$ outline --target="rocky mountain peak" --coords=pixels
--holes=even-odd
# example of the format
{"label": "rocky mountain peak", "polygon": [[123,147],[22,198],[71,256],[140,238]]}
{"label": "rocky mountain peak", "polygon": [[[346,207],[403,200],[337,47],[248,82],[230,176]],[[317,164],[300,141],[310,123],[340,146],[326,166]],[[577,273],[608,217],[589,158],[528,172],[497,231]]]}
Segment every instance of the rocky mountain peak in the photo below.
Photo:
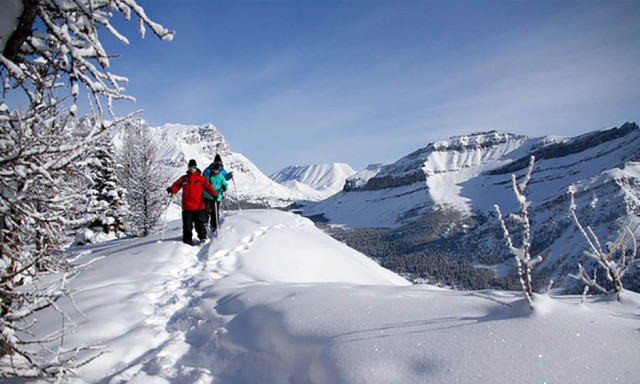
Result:
{"label": "rocky mountain peak", "polygon": [[[640,129],[636,123],[627,122],[620,127],[586,133],[582,135],[563,142],[557,142],[542,146],[536,149],[524,156],[498,169],[490,171],[489,174],[497,175],[511,173],[524,169],[528,166],[530,156],[533,155],[538,160],[560,158],[586,151],[608,142],[633,134],[640,135]],[[637,161],[640,159],[640,154],[636,158],[630,160]]]}
{"label": "rocky mountain peak", "polygon": [[369,176],[366,182],[355,183],[349,180],[345,186],[344,191],[357,190],[359,185],[362,189],[371,191],[406,186],[416,183],[424,183],[430,175],[457,171],[490,163],[521,146],[530,139],[525,136],[508,133],[499,133],[495,131],[488,131],[456,136],[444,141],[437,141],[413,152],[394,163],[383,166],[374,174]]}
{"label": "rocky mountain peak", "polygon": [[479,150],[494,147],[501,144],[504,144],[510,141],[526,139],[526,136],[518,135],[510,133],[500,133],[494,130],[490,131],[484,132],[478,132],[464,135],[452,136],[448,140],[431,143],[426,147],[432,151],[456,151],[458,152],[474,150]]}

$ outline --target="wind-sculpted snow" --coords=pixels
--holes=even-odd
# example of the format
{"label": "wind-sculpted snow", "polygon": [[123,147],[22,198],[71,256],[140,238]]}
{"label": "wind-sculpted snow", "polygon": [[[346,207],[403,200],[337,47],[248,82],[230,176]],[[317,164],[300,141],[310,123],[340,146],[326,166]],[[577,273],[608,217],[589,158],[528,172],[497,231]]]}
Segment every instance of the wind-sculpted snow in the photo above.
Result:
{"label": "wind-sculpted snow", "polygon": [[[491,291],[459,292],[427,286],[415,286],[319,231],[308,220],[294,214],[272,210],[246,210],[224,214],[220,236],[197,248],[180,242],[181,224],[174,214],[161,234],[142,239],[123,239],[72,249],[83,254],[79,261],[96,260],[90,268],[70,283],[79,290],[74,301],[84,316],[70,309],[69,303],[63,302],[78,328],[64,340],[66,345],[101,343],[105,353],[76,372],[73,383],[142,383],[353,384],[481,382],[636,383],[640,378],[637,367],[640,296],[624,291],[622,303],[603,298],[590,298],[583,304],[579,297],[535,296],[533,313],[519,293]],[[60,320],[54,311],[41,313],[36,333],[58,327]]]}

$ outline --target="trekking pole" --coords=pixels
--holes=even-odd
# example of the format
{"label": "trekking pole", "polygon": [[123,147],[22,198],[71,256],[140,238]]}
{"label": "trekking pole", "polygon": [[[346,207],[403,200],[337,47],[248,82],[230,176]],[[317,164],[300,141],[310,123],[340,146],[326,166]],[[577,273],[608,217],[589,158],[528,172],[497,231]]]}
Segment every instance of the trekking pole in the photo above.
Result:
{"label": "trekking pole", "polygon": [[214,200],[215,211],[216,219],[216,226],[215,237],[218,238],[221,229],[220,226],[219,217],[219,213],[220,205],[218,201]]}
{"label": "trekking pole", "polygon": [[168,213],[168,211],[174,199],[173,194],[170,198],[164,213],[163,227],[160,239],[157,242],[159,243],[163,241],[164,241],[166,229],[167,229]]}
{"label": "trekking pole", "polygon": [[166,230],[167,222],[167,213],[165,210],[163,226],[160,238],[157,242],[160,243],[164,241],[165,234]]}
{"label": "trekking pole", "polygon": [[238,195],[238,191],[235,180],[235,177],[232,177],[231,180],[233,181],[234,189],[236,196],[236,198],[238,206],[238,209],[241,213],[242,211],[240,205],[240,201]]}
{"label": "trekking pole", "polygon": [[228,204],[227,206],[226,200],[223,195],[223,197],[221,203],[221,205],[223,214],[222,216],[224,220],[226,213],[229,209]]}

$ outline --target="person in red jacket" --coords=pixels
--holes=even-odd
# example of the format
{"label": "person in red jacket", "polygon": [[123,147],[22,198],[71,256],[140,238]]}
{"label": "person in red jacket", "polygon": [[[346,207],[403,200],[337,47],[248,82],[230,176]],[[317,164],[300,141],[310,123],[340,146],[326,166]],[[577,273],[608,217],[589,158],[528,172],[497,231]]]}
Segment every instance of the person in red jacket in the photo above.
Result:
{"label": "person in red jacket", "polygon": [[188,168],[187,173],[174,182],[172,186],[167,188],[167,192],[171,194],[176,194],[181,188],[183,192],[182,197],[183,242],[187,244],[194,245],[192,239],[192,232],[194,225],[201,243],[206,240],[206,231],[204,225],[205,221],[203,189],[212,197],[217,197],[216,191],[206,179],[202,176],[195,160],[191,159],[188,164]]}

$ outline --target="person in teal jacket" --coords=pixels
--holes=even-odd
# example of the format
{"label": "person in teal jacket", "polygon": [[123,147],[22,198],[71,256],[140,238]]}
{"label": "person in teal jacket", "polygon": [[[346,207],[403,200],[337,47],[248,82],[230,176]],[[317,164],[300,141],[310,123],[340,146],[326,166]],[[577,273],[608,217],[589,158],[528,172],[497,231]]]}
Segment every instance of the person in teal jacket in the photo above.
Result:
{"label": "person in teal jacket", "polygon": [[223,193],[229,188],[226,180],[220,170],[220,164],[214,163],[209,173],[204,178],[213,186],[217,195],[215,198],[213,197],[205,191],[203,191],[205,206],[205,214],[207,217],[206,221],[210,221],[210,229],[214,232],[217,230],[219,221],[219,213],[220,203],[223,197]]}
{"label": "person in teal jacket", "polygon": [[213,162],[205,169],[203,173],[202,172],[203,177],[207,178],[210,174],[212,170],[214,164],[219,164],[220,169],[219,167],[220,173],[224,176],[226,181],[227,181],[233,178],[233,172],[227,172],[224,167],[222,160],[219,154],[216,154],[216,155]]}

